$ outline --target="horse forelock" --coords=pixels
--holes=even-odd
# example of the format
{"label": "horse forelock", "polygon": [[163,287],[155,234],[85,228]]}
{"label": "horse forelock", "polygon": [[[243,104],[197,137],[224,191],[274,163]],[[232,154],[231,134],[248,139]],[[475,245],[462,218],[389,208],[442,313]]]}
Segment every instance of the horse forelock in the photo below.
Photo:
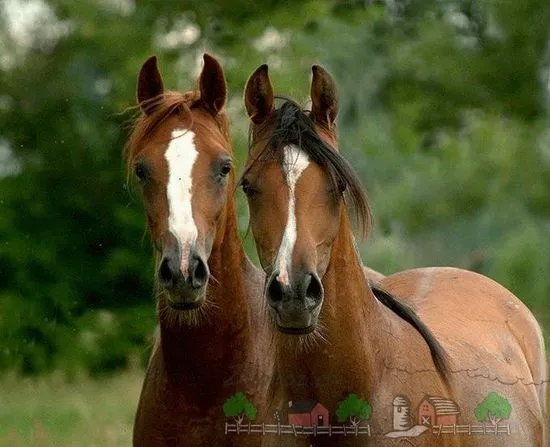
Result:
{"label": "horse forelock", "polygon": [[[131,130],[130,135],[124,149],[124,158],[126,162],[127,174],[130,175],[137,156],[150,136],[157,129],[171,117],[180,113],[182,117],[191,116],[191,127],[193,124],[191,113],[192,110],[201,107],[201,99],[199,90],[191,90],[184,93],[176,92],[166,92],[146,102],[145,106],[153,112],[147,114],[143,112],[142,108],[143,104],[130,108],[135,112],[130,124]],[[213,117],[222,135],[228,142],[230,141],[229,130],[229,125],[227,117],[223,111]]]}
{"label": "horse forelock", "polygon": [[[330,180],[332,193],[337,195],[342,193],[347,208],[361,235],[365,236],[370,228],[372,217],[366,193],[353,169],[340,153],[319,135],[315,128],[316,123],[311,119],[309,111],[302,109],[293,99],[281,98],[283,102],[279,108],[274,110],[268,120],[258,126],[251,124],[249,131],[249,163],[241,179],[257,162],[275,161],[283,168],[285,163],[284,148],[290,146],[296,146],[327,172]],[[260,143],[265,143],[259,154],[253,153],[253,148]],[[333,129],[327,129],[328,134],[333,134]]]}

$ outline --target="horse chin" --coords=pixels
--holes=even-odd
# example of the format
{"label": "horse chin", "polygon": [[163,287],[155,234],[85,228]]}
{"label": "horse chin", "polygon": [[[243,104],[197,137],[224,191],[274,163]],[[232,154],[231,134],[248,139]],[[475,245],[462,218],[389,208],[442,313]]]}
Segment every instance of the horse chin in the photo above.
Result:
{"label": "horse chin", "polygon": [[168,306],[173,310],[182,311],[189,311],[199,309],[203,305],[205,301],[205,297],[203,293],[198,294],[190,297],[175,296],[171,294],[168,294],[167,301]]}
{"label": "horse chin", "polygon": [[304,335],[312,333],[316,329],[317,325],[313,324],[307,327],[301,328],[303,327],[287,327],[277,324],[277,329],[281,332],[286,334],[297,335]]}
{"label": "horse chin", "polygon": [[192,310],[200,308],[203,304],[205,300],[198,300],[194,302],[169,302],[169,305],[171,309],[184,311],[188,310]]}
{"label": "horse chin", "polygon": [[290,312],[292,313],[284,312],[281,316],[281,311],[273,307],[269,306],[269,310],[268,312],[273,325],[281,333],[292,335],[306,335],[312,333],[317,329],[318,323],[318,314],[307,312]]}

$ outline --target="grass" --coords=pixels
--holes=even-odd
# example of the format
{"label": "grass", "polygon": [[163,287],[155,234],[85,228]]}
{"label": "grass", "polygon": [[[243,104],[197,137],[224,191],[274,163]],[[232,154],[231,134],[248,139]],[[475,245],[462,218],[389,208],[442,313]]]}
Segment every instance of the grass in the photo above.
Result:
{"label": "grass", "polygon": [[[3,377],[0,383],[0,446],[13,447],[79,446],[94,447],[131,446],[133,419],[144,375],[142,371],[125,372],[99,380],[82,378],[69,383],[59,375],[55,375],[33,379],[11,376]],[[550,385],[547,390],[550,403]]]}
{"label": "grass", "polygon": [[131,446],[133,420],[144,375],[142,371],[120,373],[104,379],[79,378],[71,383],[67,382],[61,375],[53,375],[36,379],[5,376],[0,380],[0,446],[33,446],[40,447],[51,446],[92,447]]}

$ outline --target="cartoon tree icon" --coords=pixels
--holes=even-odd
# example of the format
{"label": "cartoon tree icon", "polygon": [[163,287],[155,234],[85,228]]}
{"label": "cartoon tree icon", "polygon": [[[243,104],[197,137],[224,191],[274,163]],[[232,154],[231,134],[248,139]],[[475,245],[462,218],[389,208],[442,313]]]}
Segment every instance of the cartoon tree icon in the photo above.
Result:
{"label": "cartoon tree icon", "polygon": [[255,406],[249,401],[245,394],[241,392],[237,392],[226,400],[223,406],[223,410],[226,417],[233,417],[237,425],[241,424],[245,416],[251,421],[252,421],[256,418],[257,410]]}
{"label": "cartoon tree icon", "polygon": [[480,422],[488,420],[494,425],[497,426],[500,421],[509,417],[512,410],[511,406],[507,399],[499,395],[495,392],[490,392],[484,400],[475,408],[474,412],[476,419]]}
{"label": "cartoon tree icon", "polygon": [[343,423],[349,419],[352,425],[355,427],[363,420],[369,419],[371,415],[372,409],[370,405],[367,401],[360,398],[355,394],[351,393],[341,402],[336,412],[338,422]]}

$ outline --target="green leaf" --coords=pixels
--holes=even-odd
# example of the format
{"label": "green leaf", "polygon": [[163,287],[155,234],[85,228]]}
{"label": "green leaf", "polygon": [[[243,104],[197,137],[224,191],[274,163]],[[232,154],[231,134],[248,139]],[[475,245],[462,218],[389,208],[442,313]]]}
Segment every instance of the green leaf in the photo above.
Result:
{"label": "green leaf", "polygon": [[354,418],[360,420],[366,420],[370,418],[371,414],[371,407],[366,400],[360,399],[355,393],[350,393],[340,404],[336,411],[336,414],[338,422],[343,423],[350,418]]}

